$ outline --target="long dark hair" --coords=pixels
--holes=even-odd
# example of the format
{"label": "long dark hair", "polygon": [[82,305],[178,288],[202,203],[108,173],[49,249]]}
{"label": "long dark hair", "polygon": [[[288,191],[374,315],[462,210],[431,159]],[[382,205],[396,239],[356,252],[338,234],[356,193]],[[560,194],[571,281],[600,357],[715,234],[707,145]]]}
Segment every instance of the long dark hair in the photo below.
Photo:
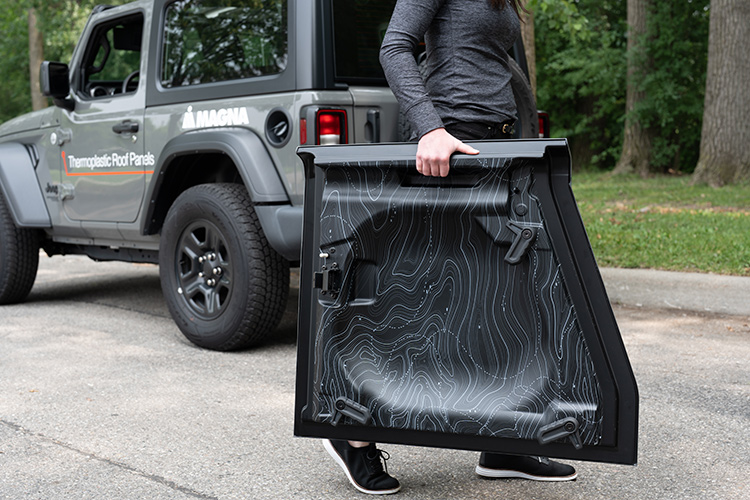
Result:
{"label": "long dark hair", "polygon": [[521,0],[489,0],[490,4],[495,8],[503,9],[509,4],[512,6],[516,13],[520,17],[520,10],[528,14],[529,12],[524,6]]}

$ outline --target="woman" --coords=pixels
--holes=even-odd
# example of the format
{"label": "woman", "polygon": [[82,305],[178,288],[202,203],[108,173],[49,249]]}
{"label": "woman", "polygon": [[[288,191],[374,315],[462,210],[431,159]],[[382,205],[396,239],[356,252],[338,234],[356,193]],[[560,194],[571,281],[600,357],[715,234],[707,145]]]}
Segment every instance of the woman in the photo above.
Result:
{"label": "woman", "polygon": [[[381,49],[381,61],[389,84],[407,117],[415,129],[418,142],[417,169],[425,175],[448,175],[448,159],[453,152],[476,154],[476,150],[461,143],[456,136],[468,139],[484,139],[510,137],[509,130],[516,117],[516,107],[510,83],[511,75],[508,65],[508,50],[520,34],[518,0],[507,0],[513,8],[506,8],[506,0],[398,0]],[[427,78],[422,79],[413,56],[417,46],[424,37],[426,47],[427,63]]]}
{"label": "woman", "polygon": [[[516,106],[510,83],[511,75],[508,65],[508,51],[520,34],[519,0],[398,0],[381,48],[380,60],[389,84],[414,130],[412,140],[419,140],[415,167],[426,176],[447,176],[449,172],[449,158],[455,152],[477,154],[477,150],[461,141],[510,138],[512,125],[516,118]],[[374,494],[396,493],[401,485],[383,469],[381,451],[372,443],[337,441],[325,441],[326,449],[343,469],[354,486],[362,492]],[[483,477],[521,478],[548,481],[574,480],[577,474],[572,467],[542,458],[482,453],[476,472]],[[423,80],[414,57],[418,44],[424,39],[426,48],[427,75]]]}

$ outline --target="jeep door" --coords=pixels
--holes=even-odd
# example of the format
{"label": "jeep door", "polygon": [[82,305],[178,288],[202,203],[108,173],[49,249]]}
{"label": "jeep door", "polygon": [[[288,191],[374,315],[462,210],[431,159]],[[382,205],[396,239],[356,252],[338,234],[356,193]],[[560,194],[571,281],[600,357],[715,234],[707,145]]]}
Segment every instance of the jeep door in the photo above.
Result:
{"label": "jeep door", "polygon": [[139,213],[145,188],[145,175],[153,170],[154,158],[144,153],[143,122],[145,99],[145,85],[141,85],[144,66],[141,56],[144,40],[144,14],[139,12],[115,15],[104,12],[94,24],[90,22],[84,34],[85,45],[80,45],[74,57],[71,69],[74,110],[62,110],[60,121],[55,137],[60,148],[60,165],[63,188],[61,196],[66,216],[76,221],[133,222]]}
{"label": "jeep door", "polygon": [[427,178],[415,170],[416,144],[401,144],[300,147],[307,178],[300,297],[295,431],[296,435],[445,447],[632,464],[636,463],[638,412],[637,386],[570,187],[570,159],[566,140],[518,140],[471,143],[481,152],[478,156],[455,155],[448,178]]}

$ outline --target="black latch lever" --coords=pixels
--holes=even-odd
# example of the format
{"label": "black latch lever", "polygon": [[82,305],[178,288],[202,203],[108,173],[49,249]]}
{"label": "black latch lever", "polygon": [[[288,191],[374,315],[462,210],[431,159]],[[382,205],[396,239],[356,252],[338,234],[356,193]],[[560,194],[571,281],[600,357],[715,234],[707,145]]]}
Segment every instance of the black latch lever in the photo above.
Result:
{"label": "black latch lever", "polygon": [[576,450],[580,450],[583,446],[579,431],[579,423],[574,417],[568,417],[545,426],[540,429],[537,438],[540,444],[547,444],[554,441],[568,437],[574,446]]}
{"label": "black latch lever", "polygon": [[518,264],[536,238],[538,231],[538,227],[534,226],[527,226],[521,225],[513,221],[508,221],[507,226],[516,236],[508,252],[505,257],[505,261],[513,265]]}
{"label": "black latch lever", "polygon": [[332,423],[335,427],[344,416],[348,417],[363,425],[367,425],[369,423],[371,416],[369,411],[366,407],[347,398],[341,397],[336,400],[335,405],[334,418]]}

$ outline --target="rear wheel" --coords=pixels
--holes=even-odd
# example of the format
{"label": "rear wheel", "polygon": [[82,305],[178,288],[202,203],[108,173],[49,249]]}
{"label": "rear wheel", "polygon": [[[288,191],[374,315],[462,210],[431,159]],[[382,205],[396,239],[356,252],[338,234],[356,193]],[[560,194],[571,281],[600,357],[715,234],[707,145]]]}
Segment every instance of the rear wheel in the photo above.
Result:
{"label": "rear wheel", "polygon": [[258,343],[269,335],[277,325],[285,309],[289,290],[289,263],[269,246],[244,186],[235,184],[204,184],[188,189],[176,199],[169,211],[162,232],[159,255],[160,273],[163,293],[172,317],[185,336],[198,346],[221,351],[240,349]]}
{"label": "rear wheel", "polygon": [[4,197],[0,193],[0,304],[8,304],[22,302],[27,297],[33,286],[37,272],[39,259],[39,244],[38,231],[32,229],[16,228]]}

